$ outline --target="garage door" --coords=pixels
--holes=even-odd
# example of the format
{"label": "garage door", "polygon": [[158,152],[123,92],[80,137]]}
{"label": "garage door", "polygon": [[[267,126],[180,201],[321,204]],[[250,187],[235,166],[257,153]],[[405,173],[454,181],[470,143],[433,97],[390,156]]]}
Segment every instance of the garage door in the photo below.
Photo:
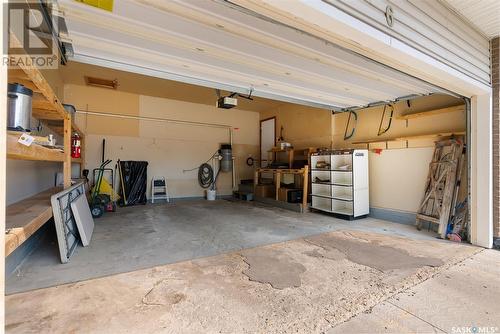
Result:
{"label": "garage door", "polygon": [[363,106],[382,101],[390,101],[403,97],[447,92],[437,87],[303,32],[257,15],[252,15],[238,7],[222,1],[162,1],[146,0],[141,2],[129,1],[116,1],[111,11],[96,8],[74,1],[62,1],[61,5],[64,10],[74,50],[74,60],[158,77],[246,94],[251,93],[256,96],[337,110],[355,106]]}

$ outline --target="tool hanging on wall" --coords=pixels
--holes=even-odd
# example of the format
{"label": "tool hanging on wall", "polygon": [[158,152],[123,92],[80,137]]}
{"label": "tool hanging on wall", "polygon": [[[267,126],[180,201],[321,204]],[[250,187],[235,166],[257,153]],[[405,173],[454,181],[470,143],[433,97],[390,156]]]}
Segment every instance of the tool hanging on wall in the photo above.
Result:
{"label": "tool hanging on wall", "polygon": [[280,136],[277,141],[280,142],[285,141],[283,134],[284,128],[285,127],[281,126],[280,131]]}
{"label": "tool hanging on wall", "polygon": [[[350,111],[344,134],[344,140],[348,140],[348,139],[352,138],[355,133],[358,117],[357,113],[354,111]],[[352,129],[350,133],[348,135],[348,130],[350,126],[351,118],[354,117],[354,124],[352,125]]]}
{"label": "tool hanging on wall", "polygon": [[[394,110],[394,107],[390,104],[386,105],[385,104],[384,107],[381,118],[379,126],[377,135],[379,136],[387,132],[390,128],[391,127]],[[386,117],[386,113],[387,115],[388,114],[388,122],[387,126],[384,128],[382,128],[384,121]],[[389,113],[389,115],[387,112],[388,107],[390,108]]]}

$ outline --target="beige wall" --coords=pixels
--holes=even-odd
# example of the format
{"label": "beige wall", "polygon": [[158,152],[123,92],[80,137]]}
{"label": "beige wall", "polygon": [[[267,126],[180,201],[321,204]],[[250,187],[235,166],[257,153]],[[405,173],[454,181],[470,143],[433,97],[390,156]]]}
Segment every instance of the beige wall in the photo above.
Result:
{"label": "beige wall", "polygon": [[[206,161],[218,149],[220,144],[229,142],[229,129],[175,124],[162,122],[130,120],[78,114],[76,123],[87,133],[85,147],[85,168],[91,169],[96,168],[101,160],[101,152],[102,138],[106,139],[106,158],[114,160],[113,165],[118,160],[144,160],[149,162],[148,171],[148,180],[154,175],[167,177],[171,197],[184,197],[203,196],[203,190],[197,183],[197,170],[183,173],[183,169],[191,169]],[[258,137],[259,113],[240,110],[222,110],[212,106],[91,87],[75,85],[66,85],[65,90],[66,102],[73,104],[79,109],[103,112],[182,120],[229,125],[234,128],[233,135],[234,150],[237,178],[252,178],[253,168],[246,165],[247,156],[258,157]],[[231,173],[221,173],[218,183],[219,194],[231,194]],[[148,196],[150,195],[148,182]]]}
{"label": "beige wall", "polygon": [[331,143],[331,111],[328,110],[290,104],[284,104],[272,109],[260,112],[260,119],[265,119],[276,116],[276,136],[280,137],[280,127],[284,127],[284,136],[285,140],[291,143],[295,148],[320,147],[330,147]]}
{"label": "beige wall", "polygon": [[[419,139],[392,143],[388,143],[388,151],[384,143],[370,144],[370,148],[384,148],[380,154],[370,152],[369,160],[370,176],[370,206],[400,211],[413,212],[417,211],[423,196],[428,169],[428,165],[432,158],[434,139]],[[394,116],[390,130],[378,138],[395,138],[405,136],[415,136],[441,132],[452,132],[465,131],[465,112],[455,112],[409,120],[408,122],[394,118],[402,113],[416,112],[459,104],[460,100],[451,97],[439,96],[432,96],[410,102],[410,107],[404,102],[400,102],[395,105]],[[332,117],[333,148],[366,148],[366,144],[356,145],[352,142],[376,139],[383,107],[375,107],[358,111],[358,120],[355,134],[351,139],[344,141],[343,137],[348,117],[347,113],[337,114]]]}

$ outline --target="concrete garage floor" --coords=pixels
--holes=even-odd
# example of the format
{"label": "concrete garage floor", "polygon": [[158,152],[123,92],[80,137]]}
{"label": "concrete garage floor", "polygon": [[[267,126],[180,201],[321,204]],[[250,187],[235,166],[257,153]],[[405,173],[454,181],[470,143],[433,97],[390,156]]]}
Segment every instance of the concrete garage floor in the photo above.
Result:
{"label": "concrete garage floor", "polygon": [[418,240],[386,234],[347,229],[243,250],[70,284],[6,296],[6,332],[11,333],[41,332],[60,333],[74,332],[129,333],[296,333],[364,333],[455,332],[453,328],[500,327],[500,301],[499,270],[500,252],[435,240]]}
{"label": "concrete garage floor", "polygon": [[7,278],[6,287],[7,294],[42,288],[172,263],[220,254],[232,251],[280,242],[346,228],[403,236],[420,239],[434,240],[434,234],[416,231],[415,226],[408,226],[369,218],[353,221],[347,221],[326,215],[313,213],[301,214],[252,202],[233,202],[222,200],[212,202],[201,200],[121,208],[116,212],[95,220],[95,229],[91,244],[86,248],[78,247],[68,264],[60,264],[55,233],[51,233],[42,245],[32,253],[16,271]]}

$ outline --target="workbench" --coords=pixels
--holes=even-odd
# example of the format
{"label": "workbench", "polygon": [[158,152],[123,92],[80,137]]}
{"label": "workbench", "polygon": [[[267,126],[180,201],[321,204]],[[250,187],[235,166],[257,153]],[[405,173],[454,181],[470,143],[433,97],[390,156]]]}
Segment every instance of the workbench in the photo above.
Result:
{"label": "workbench", "polygon": [[275,198],[278,202],[278,196],[281,185],[282,174],[287,174],[300,175],[302,178],[303,195],[302,196],[302,206],[304,211],[307,207],[308,189],[309,168],[307,165],[302,168],[298,169],[280,169],[264,168],[260,168],[256,169],[255,173],[254,182],[254,193],[256,188],[260,183],[261,173],[272,173],[275,181]]}

